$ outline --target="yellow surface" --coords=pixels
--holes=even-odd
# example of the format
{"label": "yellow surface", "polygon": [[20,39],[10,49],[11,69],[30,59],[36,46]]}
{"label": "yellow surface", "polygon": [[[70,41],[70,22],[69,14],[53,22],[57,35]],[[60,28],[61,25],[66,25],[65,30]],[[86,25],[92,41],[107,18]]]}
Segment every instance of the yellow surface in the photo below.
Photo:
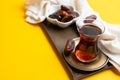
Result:
{"label": "yellow surface", "polygon": [[120,0],[88,0],[90,5],[94,8],[95,11],[99,13],[103,20],[108,21],[106,22],[113,23],[120,24]]}
{"label": "yellow surface", "polygon": [[[39,25],[32,25],[25,22],[25,17],[24,0],[0,0],[0,80],[70,80],[69,72],[66,69],[62,62],[58,57],[56,54],[56,52],[53,48],[48,40],[47,36],[45,34],[42,29]],[[102,18],[106,21],[111,23],[115,23],[120,24],[120,0],[89,0],[90,5],[95,9],[95,11],[99,12]],[[112,69],[108,69],[110,70],[106,70],[94,75],[84,79],[85,80],[120,80],[120,75],[118,75],[116,71]]]}

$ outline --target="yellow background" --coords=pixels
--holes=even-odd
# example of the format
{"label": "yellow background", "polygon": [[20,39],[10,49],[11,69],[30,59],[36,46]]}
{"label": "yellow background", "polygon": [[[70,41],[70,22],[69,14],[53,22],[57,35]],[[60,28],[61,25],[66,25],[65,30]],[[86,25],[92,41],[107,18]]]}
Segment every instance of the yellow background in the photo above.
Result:
{"label": "yellow background", "polygon": [[[25,22],[25,17],[24,0],[0,0],[0,80],[70,80],[69,72],[68,72],[60,59],[56,54],[58,54],[56,52],[51,45],[49,41],[42,28],[41,27],[43,26],[36,25],[32,25]],[[90,4],[94,9],[94,10],[98,12],[103,19],[104,20],[110,23],[113,23],[120,24],[120,0],[88,0]],[[114,68],[113,68],[101,72],[92,76],[86,78],[83,80],[120,80],[120,77]]]}

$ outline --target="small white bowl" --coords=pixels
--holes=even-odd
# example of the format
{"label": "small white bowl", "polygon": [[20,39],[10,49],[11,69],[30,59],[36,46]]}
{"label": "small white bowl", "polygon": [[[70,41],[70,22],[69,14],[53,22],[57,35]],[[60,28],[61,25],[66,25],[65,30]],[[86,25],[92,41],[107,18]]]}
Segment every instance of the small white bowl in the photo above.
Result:
{"label": "small white bowl", "polygon": [[74,10],[72,6],[66,5],[65,6],[69,8],[71,10],[77,13],[78,13],[78,17],[74,18],[71,20],[67,22],[62,22],[56,19],[51,18],[48,16],[56,12],[61,9],[61,5],[54,5],[50,7],[48,11],[49,15],[48,14],[47,19],[49,22],[62,28],[66,28],[67,27],[76,21],[80,15],[77,11]]}

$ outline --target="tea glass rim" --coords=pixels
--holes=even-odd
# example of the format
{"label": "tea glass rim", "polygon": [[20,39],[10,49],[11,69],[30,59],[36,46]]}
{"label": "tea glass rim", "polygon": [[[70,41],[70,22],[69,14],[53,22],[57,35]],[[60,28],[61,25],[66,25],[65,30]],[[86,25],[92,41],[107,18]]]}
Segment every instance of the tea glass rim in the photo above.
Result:
{"label": "tea glass rim", "polygon": [[[98,37],[102,35],[105,31],[105,27],[103,23],[97,20],[91,19],[83,19],[86,20],[94,20],[94,21],[89,23],[88,21],[88,23],[84,23],[84,21],[82,25],[77,26],[77,31],[78,29],[79,34],[83,34],[85,36],[88,37],[92,37],[90,38],[94,37]],[[81,32],[80,31],[81,28],[87,25],[94,26],[100,28],[102,32],[100,34],[96,35],[94,35],[84,34]]]}

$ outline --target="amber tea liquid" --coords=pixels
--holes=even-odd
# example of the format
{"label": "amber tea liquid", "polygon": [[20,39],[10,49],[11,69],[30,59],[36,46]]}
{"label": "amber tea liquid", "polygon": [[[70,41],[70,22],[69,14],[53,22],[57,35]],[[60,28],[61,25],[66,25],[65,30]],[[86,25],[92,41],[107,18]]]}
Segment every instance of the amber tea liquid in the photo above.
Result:
{"label": "amber tea liquid", "polygon": [[75,50],[75,54],[78,60],[82,62],[91,62],[95,60],[96,60],[97,56],[99,51],[98,50],[97,43],[99,35],[102,33],[101,29],[99,27],[92,25],[86,25],[82,26],[83,27],[79,30],[80,34],[80,41],[78,45],[77,45]]}

